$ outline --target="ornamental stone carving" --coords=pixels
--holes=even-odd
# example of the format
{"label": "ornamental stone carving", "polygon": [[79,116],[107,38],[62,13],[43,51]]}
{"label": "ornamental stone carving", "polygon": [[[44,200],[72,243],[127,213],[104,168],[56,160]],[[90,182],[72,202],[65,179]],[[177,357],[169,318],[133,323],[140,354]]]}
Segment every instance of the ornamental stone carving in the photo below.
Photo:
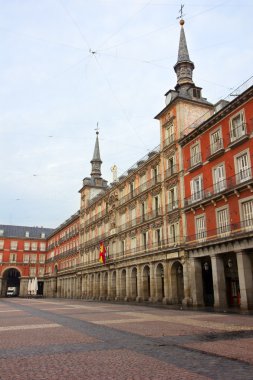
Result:
{"label": "ornamental stone carving", "polygon": [[172,178],[167,181],[166,182],[166,188],[168,189],[176,186],[178,182],[178,178],[177,177],[173,177],[175,178]]}
{"label": "ornamental stone carving", "polygon": [[141,203],[145,202],[148,198],[148,193],[147,193],[143,195],[138,198],[138,201]]}
{"label": "ornamental stone carving", "polygon": [[178,209],[177,211],[170,213],[169,213],[167,218],[168,222],[169,223],[171,224],[176,222],[179,221],[180,217],[180,212]]}
{"label": "ornamental stone carving", "polygon": [[135,208],[136,208],[136,203],[138,202],[134,201],[129,204],[129,209],[131,210]]}
{"label": "ornamental stone carving", "polygon": [[156,188],[151,191],[151,194],[154,196],[158,195],[161,191],[161,185],[158,185],[160,186]]}

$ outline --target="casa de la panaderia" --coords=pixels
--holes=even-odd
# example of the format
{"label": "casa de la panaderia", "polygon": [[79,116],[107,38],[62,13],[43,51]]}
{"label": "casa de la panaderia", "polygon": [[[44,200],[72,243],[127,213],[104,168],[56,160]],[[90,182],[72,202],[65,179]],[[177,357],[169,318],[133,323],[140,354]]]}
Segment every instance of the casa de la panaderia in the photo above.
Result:
{"label": "casa de la panaderia", "polygon": [[252,175],[253,143],[253,82],[251,78],[234,91],[228,98],[212,105],[202,94],[202,89],[193,82],[194,64],[189,55],[184,29],[184,22],[181,18],[178,56],[174,69],[176,76],[176,86],[165,94],[165,106],[155,117],[160,125],[160,145],[151,151],[122,175],[110,184],[102,176],[99,137],[97,130],[93,156],[91,160],[91,175],[83,179],[80,194],[80,209],[56,229],[0,225],[0,294],[4,297],[9,286],[16,286],[20,296],[27,296],[33,277],[38,281],[35,294],[47,297],[74,298],[171,304],[181,304],[185,306],[206,306],[224,310],[229,307],[248,310],[253,308],[253,186]]}

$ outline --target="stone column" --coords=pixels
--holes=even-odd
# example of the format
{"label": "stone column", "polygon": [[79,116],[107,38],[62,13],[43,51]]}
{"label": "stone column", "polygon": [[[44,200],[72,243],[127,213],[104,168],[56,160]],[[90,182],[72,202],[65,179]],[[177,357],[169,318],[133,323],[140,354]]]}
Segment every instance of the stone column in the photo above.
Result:
{"label": "stone column", "polygon": [[242,310],[247,310],[253,308],[253,285],[252,264],[250,258],[248,254],[242,251],[236,253],[238,270],[239,282],[240,290],[241,304],[240,306]]}
{"label": "stone column", "polygon": [[136,300],[137,302],[141,302],[143,298],[142,283],[142,276],[141,265],[137,265],[137,294],[138,294],[136,298]]}
{"label": "stone column", "polygon": [[169,267],[168,262],[164,262],[164,293],[164,297],[162,301],[164,305],[169,303],[169,288],[170,290],[169,281]]}
{"label": "stone column", "polygon": [[116,300],[120,300],[121,296],[121,281],[120,270],[117,269],[116,272]]}
{"label": "stone column", "polygon": [[131,298],[131,287],[130,282],[131,280],[129,276],[130,276],[130,271],[128,267],[126,269],[126,295],[124,300],[127,301],[129,301]]}
{"label": "stone column", "polygon": [[156,300],[156,281],[154,271],[154,265],[152,264],[150,264],[150,293],[149,302],[155,302]]}
{"label": "stone column", "polygon": [[203,294],[203,288],[202,269],[201,262],[200,260],[195,258],[191,258],[190,260],[191,276],[191,287],[193,303],[194,306],[202,306],[204,305]]}
{"label": "stone column", "polygon": [[214,302],[214,307],[223,308],[227,308],[226,285],[224,267],[223,259],[217,255],[213,255],[212,257],[211,255],[212,275],[213,280]]}
{"label": "stone column", "polygon": [[188,257],[184,257],[181,261],[183,268],[183,274],[184,292],[184,298],[182,302],[183,305],[187,306],[191,306],[193,302],[191,295],[190,282],[190,263]]}
{"label": "stone column", "polygon": [[19,295],[22,297],[26,297],[28,293],[28,279],[21,278],[20,280],[20,284]]}

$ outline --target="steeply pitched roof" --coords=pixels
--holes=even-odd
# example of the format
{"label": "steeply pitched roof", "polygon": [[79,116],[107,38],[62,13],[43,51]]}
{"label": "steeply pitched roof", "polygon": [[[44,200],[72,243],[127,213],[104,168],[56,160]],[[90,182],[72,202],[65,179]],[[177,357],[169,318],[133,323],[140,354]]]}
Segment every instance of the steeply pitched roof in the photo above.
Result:
{"label": "steeply pitched roof", "polygon": [[[28,239],[30,238],[39,239],[43,238],[44,239],[48,237],[54,230],[55,229],[40,227],[31,227],[25,226],[5,225],[0,225],[0,238],[3,237],[7,237],[24,238]],[[29,232],[29,237],[26,237],[26,232]],[[45,234],[44,238],[43,234]]]}

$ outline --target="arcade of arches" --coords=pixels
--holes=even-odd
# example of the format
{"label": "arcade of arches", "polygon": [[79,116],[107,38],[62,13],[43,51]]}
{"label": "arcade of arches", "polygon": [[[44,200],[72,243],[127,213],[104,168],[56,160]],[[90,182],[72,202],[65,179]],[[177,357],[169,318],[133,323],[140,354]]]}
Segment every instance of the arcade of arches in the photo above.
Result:
{"label": "arcade of arches", "polygon": [[180,304],[198,306],[213,306],[218,308],[235,307],[241,307],[241,309],[249,309],[253,307],[253,297],[252,264],[253,256],[251,252],[242,251],[235,253],[197,256],[195,251],[195,257],[182,258],[174,260],[144,263],[136,262],[126,267],[120,267],[119,263],[88,268],[82,271],[81,269],[62,273],[55,270],[54,276],[45,279],[45,295],[49,297],[76,298],[104,300],[110,300],[160,302],[167,304]]}
{"label": "arcade of arches", "polygon": [[2,281],[2,286],[0,289],[0,295],[5,295],[8,287],[17,287],[18,289],[18,293],[19,295],[20,285],[20,281],[21,273],[15,268],[8,268],[3,272]]}

